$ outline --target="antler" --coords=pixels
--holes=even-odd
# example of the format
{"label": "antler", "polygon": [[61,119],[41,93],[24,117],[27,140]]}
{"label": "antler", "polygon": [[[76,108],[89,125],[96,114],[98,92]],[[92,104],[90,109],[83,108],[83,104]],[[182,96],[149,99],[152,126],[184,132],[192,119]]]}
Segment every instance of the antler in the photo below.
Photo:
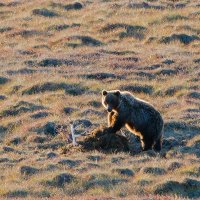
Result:
{"label": "antler", "polygon": [[76,141],[76,137],[82,136],[83,135],[88,131],[91,126],[88,127],[84,132],[79,135],[76,135],[75,133],[75,129],[81,126],[82,125],[77,125],[76,128],[73,121],[71,121],[70,123],[70,127],[71,135],[70,133],[71,138],[70,138],[72,141],[73,146],[77,146],[78,144]]}
{"label": "antler", "polygon": [[75,132],[74,134],[75,130],[74,123],[72,122],[70,122],[70,127],[72,138],[72,142],[73,146],[77,146],[78,144],[76,141]]}

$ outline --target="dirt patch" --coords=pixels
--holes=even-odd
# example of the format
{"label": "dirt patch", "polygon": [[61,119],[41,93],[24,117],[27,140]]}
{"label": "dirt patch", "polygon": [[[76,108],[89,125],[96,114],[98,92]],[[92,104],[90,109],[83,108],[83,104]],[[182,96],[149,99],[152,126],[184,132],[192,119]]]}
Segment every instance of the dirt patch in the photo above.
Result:
{"label": "dirt patch", "polygon": [[99,151],[106,153],[117,152],[125,152],[129,151],[129,146],[128,139],[125,137],[121,135],[112,133],[106,128],[104,127],[100,127],[90,132],[92,133],[88,135],[84,137],[83,137],[82,141],[79,141],[79,145],[77,146],[72,146],[72,144],[68,144],[62,149],[64,154],[65,153],[79,151],[83,152],[96,150]]}

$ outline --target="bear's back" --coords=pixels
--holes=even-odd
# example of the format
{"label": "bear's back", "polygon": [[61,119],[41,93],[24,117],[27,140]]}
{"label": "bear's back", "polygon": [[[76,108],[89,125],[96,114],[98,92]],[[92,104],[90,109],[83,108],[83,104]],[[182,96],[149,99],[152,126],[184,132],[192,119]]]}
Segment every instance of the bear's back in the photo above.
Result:
{"label": "bear's back", "polygon": [[152,109],[154,110],[154,106],[152,105],[148,102],[134,96],[134,95],[127,91],[122,91],[121,94],[122,101],[127,105],[129,105],[133,107],[137,107],[140,108],[138,107],[143,108],[141,107]]}

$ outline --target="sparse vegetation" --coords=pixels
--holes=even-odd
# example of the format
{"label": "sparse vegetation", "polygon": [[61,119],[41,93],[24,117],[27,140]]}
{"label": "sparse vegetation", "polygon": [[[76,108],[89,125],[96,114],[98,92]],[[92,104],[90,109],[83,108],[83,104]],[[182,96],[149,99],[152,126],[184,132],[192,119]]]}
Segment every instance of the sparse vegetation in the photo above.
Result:
{"label": "sparse vegetation", "polygon": [[[0,8],[0,132],[0,199],[18,198],[37,199],[41,198],[60,199],[126,199],[137,200],[141,199],[168,200],[176,199],[180,200],[199,199],[200,177],[200,78],[200,25],[199,0],[136,0],[127,1],[123,0],[82,1],[56,0],[1,0]],[[105,126],[107,122],[105,110],[101,104],[101,93],[103,89],[110,90],[115,89],[128,90],[136,96],[148,101],[156,107],[162,114],[165,122],[165,128],[163,142],[163,149],[159,154],[153,151],[141,152],[141,146],[137,138],[123,128],[122,133],[129,139],[120,144],[118,136],[114,136],[116,143],[110,145],[111,151],[101,151],[105,146],[100,143],[98,150],[89,149],[87,145],[84,151],[80,151],[80,146],[67,148],[66,143],[71,121],[78,127],[76,133],[84,133],[90,143],[93,138],[88,134],[101,125]],[[116,152],[116,145],[121,145],[122,151]],[[123,149],[123,145],[128,143],[130,150]]]}

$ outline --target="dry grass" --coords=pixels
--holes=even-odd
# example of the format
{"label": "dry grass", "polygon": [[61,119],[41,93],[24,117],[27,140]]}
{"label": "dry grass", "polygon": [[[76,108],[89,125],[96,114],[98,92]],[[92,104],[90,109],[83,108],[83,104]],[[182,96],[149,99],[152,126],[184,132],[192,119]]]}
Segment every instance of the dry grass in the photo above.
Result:
{"label": "dry grass", "polygon": [[[0,198],[17,198],[38,199],[47,197],[51,199],[164,199],[200,199],[198,188],[200,179],[199,163],[200,103],[200,69],[199,65],[200,51],[200,23],[199,0],[159,1],[144,0],[147,4],[140,4],[144,1],[110,0],[106,1],[82,1],[83,9],[70,9],[65,5],[74,4],[69,0],[39,0],[21,1],[2,0],[0,4],[0,109]],[[165,122],[164,151],[159,155],[150,152],[131,155],[127,153],[104,154],[96,151],[85,153],[81,152],[63,155],[61,150],[65,144],[62,130],[52,137],[44,127],[50,121],[65,127],[64,132],[69,132],[69,120],[86,119],[95,125],[106,125],[106,113],[101,105],[101,89],[120,89],[125,88],[131,91],[137,96],[151,102],[162,114]],[[74,176],[74,180],[59,187],[51,184],[56,176],[63,173],[68,173]],[[21,166],[31,166],[37,169],[35,174],[27,176],[20,173]],[[45,15],[56,15],[48,17],[35,14],[34,9],[47,9]],[[133,176],[118,173],[122,169],[132,170]],[[143,8],[134,8],[134,3],[143,5]],[[68,160],[66,164],[59,164],[63,159]],[[51,152],[55,153],[54,157],[50,158]],[[188,183],[187,179],[192,179],[192,183]],[[94,155],[94,160],[88,157]],[[41,108],[34,109],[34,105]],[[154,8],[161,5],[160,9]],[[42,116],[41,112],[47,112]]]}

